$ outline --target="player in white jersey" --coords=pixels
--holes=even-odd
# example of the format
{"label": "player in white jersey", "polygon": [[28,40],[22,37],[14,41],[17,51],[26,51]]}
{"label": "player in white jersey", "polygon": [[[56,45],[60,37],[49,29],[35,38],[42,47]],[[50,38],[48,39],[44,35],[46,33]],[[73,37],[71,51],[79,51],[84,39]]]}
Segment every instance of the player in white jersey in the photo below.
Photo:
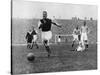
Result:
{"label": "player in white jersey", "polygon": [[84,21],[84,24],[81,28],[81,42],[85,45],[85,49],[89,48],[88,47],[88,35],[87,37],[88,32],[88,28],[86,24],[86,21]]}
{"label": "player in white jersey", "polygon": [[73,47],[75,42],[79,42],[80,38],[80,30],[78,26],[74,29],[72,36],[73,34],[73,40],[72,47]]}
{"label": "player in white jersey", "polygon": [[38,50],[38,47],[39,49],[37,42],[37,32],[33,26],[32,27],[32,33],[33,37],[32,44],[33,42],[32,46],[32,48],[34,44]]}

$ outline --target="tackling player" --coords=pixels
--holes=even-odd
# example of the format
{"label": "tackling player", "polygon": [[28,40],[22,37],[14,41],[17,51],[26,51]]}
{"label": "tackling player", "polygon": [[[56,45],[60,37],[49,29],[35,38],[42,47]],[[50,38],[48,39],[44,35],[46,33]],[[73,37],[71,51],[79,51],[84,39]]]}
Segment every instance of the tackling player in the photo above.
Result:
{"label": "tackling player", "polygon": [[46,50],[48,53],[48,58],[50,56],[51,52],[49,46],[49,41],[52,37],[52,33],[51,30],[52,24],[57,26],[58,27],[62,27],[53,22],[52,21],[51,19],[47,18],[47,11],[43,11],[43,17],[44,18],[40,19],[39,24],[39,29],[41,29],[42,41],[44,45]]}

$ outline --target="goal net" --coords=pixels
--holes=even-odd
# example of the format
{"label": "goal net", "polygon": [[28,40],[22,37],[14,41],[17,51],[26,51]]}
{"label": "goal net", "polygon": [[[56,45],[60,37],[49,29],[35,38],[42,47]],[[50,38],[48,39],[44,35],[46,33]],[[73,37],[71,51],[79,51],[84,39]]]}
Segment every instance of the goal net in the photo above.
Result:
{"label": "goal net", "polygon": [[55,44],[60,43],[69,43],[69,44],[73,41],[73,37],[72,34],[65,34],[67,35],[60,34],[56,34],[55,37]]}

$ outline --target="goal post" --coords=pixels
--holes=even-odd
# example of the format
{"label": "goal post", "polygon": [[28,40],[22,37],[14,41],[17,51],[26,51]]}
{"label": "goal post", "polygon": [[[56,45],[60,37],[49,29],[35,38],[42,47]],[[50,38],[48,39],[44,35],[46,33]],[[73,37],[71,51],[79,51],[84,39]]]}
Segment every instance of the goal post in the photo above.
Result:
{"label": "goal post", "polygon": [[73,39],[73,38],[72,34],[56,34],[55,37],[55,44],[60,43],[67,43],[72,41]]}

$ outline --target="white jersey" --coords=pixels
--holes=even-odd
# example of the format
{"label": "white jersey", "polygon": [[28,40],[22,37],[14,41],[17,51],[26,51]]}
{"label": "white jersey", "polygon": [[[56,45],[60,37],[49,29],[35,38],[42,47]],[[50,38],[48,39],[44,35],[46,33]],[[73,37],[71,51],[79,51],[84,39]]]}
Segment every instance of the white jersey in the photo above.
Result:
{"label": "white jersey", "polygon": [[83,33],[87,33],[88,31],[88,27],[86,26],[82,26],[81,29],[82,34]]}
{"label": "white jersey", "polygon": [[74,29],[73,34],[75,35],[79,35],[80,34],[80,30],[78,29]]}
{"label": "white jersey", "polygon": [[76,29],[76,27],[73,32],[73,41],[78,41],[79,40],[78,35],[80,35],[80,29]]}
{"label": "white jersey", "polygon": [[81,29],[81,40],[83,44],[85,40],[88,40],[88,33],[87,35],[88,31],[88,27],[86,26],[82,26]]}

